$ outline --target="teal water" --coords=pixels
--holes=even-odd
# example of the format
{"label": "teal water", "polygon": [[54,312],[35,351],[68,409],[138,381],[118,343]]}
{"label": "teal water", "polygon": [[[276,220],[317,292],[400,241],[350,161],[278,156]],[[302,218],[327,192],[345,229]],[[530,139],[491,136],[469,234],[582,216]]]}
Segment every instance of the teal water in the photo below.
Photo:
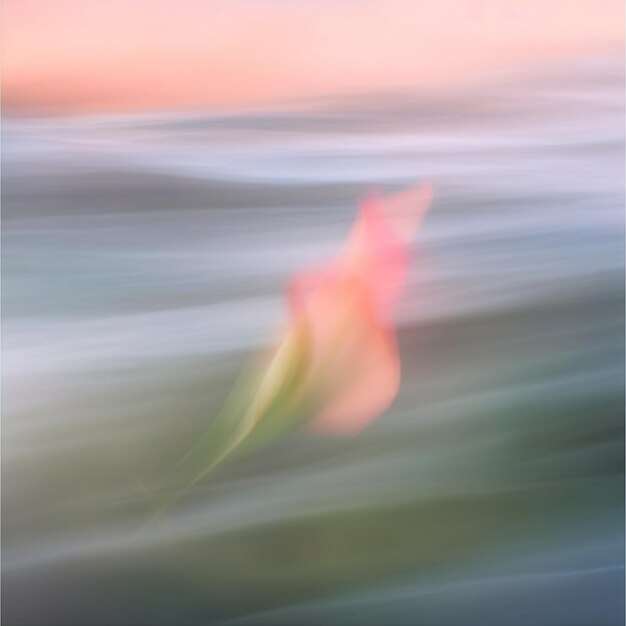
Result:
{"label": "teal water", "polygon": [[[98,118],[3,120],[3,392],[2,497],[4,616],[8,624],[197,624],[600,625],[622,623],[624,606],[624,170],[623,67],[603,60],[546,70],[439,99],[392,95],[225,115],[163,115]],[[391,191],[426,175],[435,179],[437,195],[414,251],[410,285],[398,316],[403,372],[401,392],[393,406],[357,438],[321,437],[301,432],[251,456],[223,465],[194,488],[159,525],[144,527],[165,474],[217,412],[244,362],[264,345],[284,316],[283,287],[290,274],[334,253],[349,227],[358,197],[372,184]]]}

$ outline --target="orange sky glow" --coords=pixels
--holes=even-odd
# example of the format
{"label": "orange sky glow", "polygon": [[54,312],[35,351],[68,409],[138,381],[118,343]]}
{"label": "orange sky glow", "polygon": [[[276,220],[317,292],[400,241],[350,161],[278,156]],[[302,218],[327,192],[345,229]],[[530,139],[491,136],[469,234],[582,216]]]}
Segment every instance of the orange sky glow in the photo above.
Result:
{"label": "orange sky glow", "polygon": [[5,0],[3,4],[2,78],[4,111],[113,111],[189,107],[219,107],[259,105],[292,99],[385,90],[445,88],[493,72],[505,72],[530,62],[578,55],[620,53],[624,37],[624,8],[622,0],[126,0]]}

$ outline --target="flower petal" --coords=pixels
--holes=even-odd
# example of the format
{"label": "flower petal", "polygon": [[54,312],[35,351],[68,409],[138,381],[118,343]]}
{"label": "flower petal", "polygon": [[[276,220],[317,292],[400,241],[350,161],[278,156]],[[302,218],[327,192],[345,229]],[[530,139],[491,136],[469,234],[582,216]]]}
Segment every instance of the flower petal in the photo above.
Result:
{"label": "flower petal", "polygon": [[310,302],[309,317],[314,345],[314,358],[312,375],[320,401],[315,418],[310,426],[317,431],[351,433],[360,430],[391,403],[397,392],[400,379],[400,363],[393,331],[382,325],[373,305],[366,286],[358,279],[350,277],[324,286]]}
{"label": "flower petal", "polygon": [[372,193],[361,202],[359,214],[349,236],[340,259],[347,271],[360,276],[368,285],[377,310],[383,319],[390,320],[398,297],[405,283],[412,238],[432,198],[432,188],[428,182],[393,195],[385,197]]}

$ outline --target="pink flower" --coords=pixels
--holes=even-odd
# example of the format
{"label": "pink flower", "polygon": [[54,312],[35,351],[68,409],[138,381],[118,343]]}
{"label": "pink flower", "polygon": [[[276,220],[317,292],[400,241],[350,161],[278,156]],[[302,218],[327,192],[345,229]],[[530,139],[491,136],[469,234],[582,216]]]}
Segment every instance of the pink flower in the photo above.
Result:
{"label": "pink flower", "polygon": [[394,327],[394,309],[405,283],[411,241],[433,196],[430,184],[423,184],[391,196],[370,195],[361,204],[358,216],[339,255],[324,267],[296,274],[287,289],[290,312],[289,323],[277,348],[263,366],[243,376],[221,411],[191,449],[169,473],[170,496],[158,510],[155,519],[174,501],[211,470],[232,454],[258,448],[306,420],[317,432],[356,433],[386,409],[396,396],[400,381],[400,363]]}
{"label": "pink flower", "polygon": [[362,201],[358,215],[343,249],[336,259],[324,267],[296,275],[288,289],[291,317],[291,332],[304,333],[309,351],[305,387],[311,396],[314,415],[311,425],[317,431],[350,433],[357,432],[388,407],[397,394],[400,381],[400,362],[396,342],[393,314],[399,296],[404,286],[410,255],[410,243],[431,201],[433,187],[426,183],[385,198],[374,193]]}

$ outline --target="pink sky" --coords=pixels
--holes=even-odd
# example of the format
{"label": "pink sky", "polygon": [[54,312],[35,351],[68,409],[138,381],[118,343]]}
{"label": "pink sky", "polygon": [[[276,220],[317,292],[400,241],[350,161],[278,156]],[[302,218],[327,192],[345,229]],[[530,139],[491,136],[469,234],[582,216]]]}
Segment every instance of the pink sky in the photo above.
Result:
{"label": "pink sky", "polygon": [[579,55],[621,53],[624,35],[624,0],[3,0],[3,99],[9,110],[104,111],[190,106],[215,107],[262,104],[297,98],[383,90],[444,88],[494,72],[511,71],[530,62]]}

